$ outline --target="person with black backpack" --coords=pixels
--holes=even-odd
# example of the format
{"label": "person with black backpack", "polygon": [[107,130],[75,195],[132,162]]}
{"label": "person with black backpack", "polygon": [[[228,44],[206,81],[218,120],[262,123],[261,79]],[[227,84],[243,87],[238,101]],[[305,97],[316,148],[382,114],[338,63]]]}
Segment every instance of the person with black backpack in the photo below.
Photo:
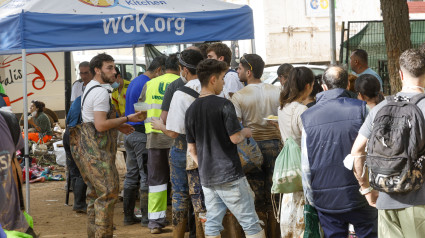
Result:
{"label": "person with black backpack", "polygon": [[[360,193],[365,196],[370,205],[378,208],[378,237],[403,237],[416,238],[423,237],[425,233],[425,188],[423,184],[424,177],[425,131],[425,96],[424,92],[425,82],[425,55],[416,49],[409,49],[402,53],[399,59],[400,67],[400,75],[402,83],[402,90],[395,95],[389,96],[383,101],[372,109],[361,128],[351,151],[351,156],[354,160],[354,173],[361,187]],[[367,155],[365,150],[367,144]]]}

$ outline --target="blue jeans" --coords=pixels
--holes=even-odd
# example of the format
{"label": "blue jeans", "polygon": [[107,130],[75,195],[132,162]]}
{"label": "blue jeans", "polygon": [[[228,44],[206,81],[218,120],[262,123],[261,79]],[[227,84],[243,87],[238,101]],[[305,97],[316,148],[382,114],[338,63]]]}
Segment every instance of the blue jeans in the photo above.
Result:
{"label": "blue jeans", "polygon": [[222,225],[223,218],[228,208],[236,218],[243,229],[246,235],[253,235],[259,233],[262,229],[259,222],[259,219],[256,213],[254,203],[254,194],[245,176],[239,179],[234,181],[219,185],[207,186],[209,187],[202,186],[205,198],[205,203],[207,210],[207,215],[206,213],[207,220],[205,224],[205,236],[215,236],[220,235],[220,232],[224,229]]}
{"label": "blue jeans", "polygon": [[172,222],[174,226],[181,222],[186,218],[188,213],[189,199],[189,193],[188,178],[186,170],[186,150],[175,147],[177,146],[172,146],[170,152],[170,175],[172,187]]}
{"label": "blue jeans", "polygon": [[146,171],[145,173],[144,165],[147,161],[148,155],[148,151],[146,148],[146,144],[147,138],[146,134],[135,131],[133,133],[124,137],[124,144],[127,154],[126,163],[127,171],[125,176],[124,185],[124,189],[137,189],[140,175],[140,191],[148,191],[147,176]]}

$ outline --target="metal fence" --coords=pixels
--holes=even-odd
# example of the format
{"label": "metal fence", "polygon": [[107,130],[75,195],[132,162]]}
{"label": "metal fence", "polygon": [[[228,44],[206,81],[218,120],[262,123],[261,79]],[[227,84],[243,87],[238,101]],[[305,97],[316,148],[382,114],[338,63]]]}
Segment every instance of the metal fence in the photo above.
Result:
{"label": "metal fence", "polygon": [[[391,93],[387,65],[387,57],[385,45],[384,27],[382,21],[349,21],[346,26],[344,22],[342,25],[341,37],[340,62],[347,65],[349,68],[349,58],[353,50],[358,49],[362,49],[368,52],[368,62],[370,67],[380,75],[383,81],[383,87],[385,95]],[[411,30],[411,38],[412,46],[416,48],[425,42],[425,20],[410,20]]]}

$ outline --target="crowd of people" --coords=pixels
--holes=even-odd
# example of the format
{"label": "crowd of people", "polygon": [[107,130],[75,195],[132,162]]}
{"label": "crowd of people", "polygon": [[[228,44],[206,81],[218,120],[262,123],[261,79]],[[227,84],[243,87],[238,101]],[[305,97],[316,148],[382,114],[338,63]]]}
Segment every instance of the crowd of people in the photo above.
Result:
{"label": "crowd of people", "polygon": [[[424,116],[425,110],[425,44],[419,49],[408,49],[399,58],[402,90],[395,95],[384,98],[382,80],[368,65],[366,51],[359,49],[353,51],[350,58],[351,74],[343,66],[331,65],[320,75],[316,75],[308,68],[284,64],[279,67],[277,73],[282,86],[278,87],[261,82],[265,63],[258,54],[246,54],[240,58],[237,71],[230,69],[231,51],[224,43],[212,43],[200,48],[192,46],[179,53],[154,58],[145,72],[129,82],[122,79],[112,56],[103,53],[79,65],[81,80],[74,84],[71,110],[68,115],[64,143],[74,194],[74,211],[87,213],[87,237],[113,237],[113,210],[119,194],[119,180],[115,162],[118,132],[123,133],[127,168],[123,190],[124,225],[140,224],[149,228],[152,234],[160,234],[168,224],[166,217],[167,204],[171,198],[173,237],[183,238],[188,229],[191,237],[245,237],[250,238],[303,237],[307,228],[309,234],[328,237],[348,237],[351,225],[357,237],[421,237],[424,232],[425,189],[423,185],[423,169],[425,146]],[[280,199],[272,194],[276,173],[275,164],[283,147],[292,142],[299,148],[302,188],[286,194]],[[48,131],[42,111],[43,105],[34,100],[31,107],[35,129]],[[311,223],[302,212],[305,206],[312,206],[317,215],[321,228],[314,230],[305,224]],[[134,214],[137,201],[141,212],[141,219]],[[277,202],[280,206],[280,218],[273,208]],[[144,105],[145,112],[134,109],[136,104]],[[265,120],[271,115],[278,116],[276,121]],[[23,231],[30,228],[26,225],[16,226]],[[106,83],[112,86],[113,93],[105,88]],[[0,116],[0,129],[4,127]]]}
{"label": "crowd of people", "polygon": [[[230,69],[231,50],[224,44],[215,42],[205,49],[206,60],[199,48],[191,47],[178,54],[156,57],[145,73],[127,83],[119,78],[112,56],[102,54],[95,56],[89,64],[94,79],[87,84],[88,88],[107,83],[118,89],[111,101],[108,91],[101,87],[83,93],[82,112],[83,123],[76,129],[71,129],[71,153],[88,187],[88,237],[111,237],[113,230],[113,207],[118,195],[118,178],[114,162],[117,129],[125,134],[124,143],[127,154],[127,171],[124,183],[124,225],[139,224],[149,227],[152,234],[159,234],[167,224],[166,215],[168,196],[172,201],[172,215],[173,237],[182,237],[189,228],[193,237],[219,237],[223,230],[233,229],[247,237],[299,237],[303,235],[306,221],[300,212],[306,204],[313,206],[317,212],[324,237],[347,237],[350,223],[358,237],[397,236],[391,232],[407,232],[394,213],[379,211],[380,222],[378,227],[377,191],[370,188],[364,169],[364,146],[372,131],[373,116],[383,104],[382,82],[367,65],[367,53],[363,50],[354,50],[350,58],[354,76],[341,66],[329,66],[322,75],[315,76],[311,70],[305,67],[294,68],[289,64],[282,65],[277,72],[282,84],[282,88],[262,83],[261,78],[265,63],[259,55],[247,54],[241,57],[237,71]],[[271,195],[275,161],[287,139],[291,139],[301,148],[301,161],[303,190],[285,194],[281,202]],[[425,67],[424,55],[417,50],[407,50],[400,58],[402,82],[405,90],[416,91],[421,90]],[[422,189],[412,191],[415,195],[398,194],[396,199],[392,194],[378,196],[392,202],[389,206],[382,204],[383,209],[400,209],[422,205],[419,199],[413,199]],[[243,159],[253,157],[253,151],[259,151],[262,158],[260,165],[249,169]],[[282,214],[292,214],[279,224],[271,205],[282,202]],[[352,153],[354,172],[344,167],[344,158]],[[134,103],[146,103],[146,115],[135,111]],[[142,218],[135,217],[134,210],[138,196]],[[264,119],[270,115],[278,115],[277,123],[271,123]],[[415,75],[418,86],[408,86]],[[256,142],[247,147],[247,139]],[[414,229],[420,235],[421,226]],[[171,196],[167,188],[171,182]],[[114,101],[118,112],[113,111]],[[123,104],[119,97],[126,99]]]}

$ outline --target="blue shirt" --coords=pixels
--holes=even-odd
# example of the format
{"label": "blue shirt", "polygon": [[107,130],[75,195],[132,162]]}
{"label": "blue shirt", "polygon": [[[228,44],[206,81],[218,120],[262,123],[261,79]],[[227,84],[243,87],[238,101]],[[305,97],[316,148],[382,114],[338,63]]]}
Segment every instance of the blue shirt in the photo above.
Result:
{"label": "blue shirt", "polygon": [[361,73],[357,74],[353,71],[352,73],[357,76],[359,77],[360,76],[365,74],[369,74],[375,76],[378,80],[379,82],[381,87],[381,91],[383,91],[383,82],[380,76],[373,70],[371,68],[367,68],[366,70]]}
{"label": "blue shirt", "polygon": [[[135,103],[137,103],[142,91],[144,86],[150,79],[148,76],[142,74],[142,75],[139,76],[132,80],[127,89],[126,97],[125,116],[127,116],[135,113],[134,106]],[[138,123],[132,122],[128,122],[128,124],[133,125],[144,125],[144,122],[136,122]]]}

